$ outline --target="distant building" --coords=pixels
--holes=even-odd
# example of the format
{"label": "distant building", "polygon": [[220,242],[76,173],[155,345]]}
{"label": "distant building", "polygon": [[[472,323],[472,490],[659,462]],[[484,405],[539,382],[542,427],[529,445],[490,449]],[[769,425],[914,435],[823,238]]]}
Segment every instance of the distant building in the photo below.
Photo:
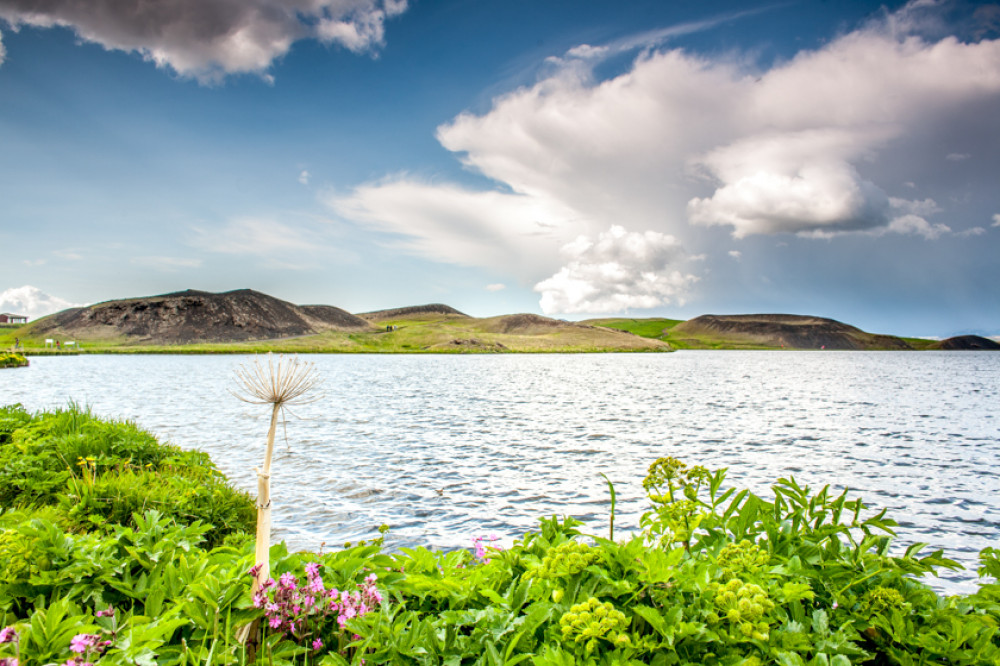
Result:
{"label": "distant building", "polygon": [[0,313],[0,324],[23,324],[27,323],[28,317],[9,313]]}

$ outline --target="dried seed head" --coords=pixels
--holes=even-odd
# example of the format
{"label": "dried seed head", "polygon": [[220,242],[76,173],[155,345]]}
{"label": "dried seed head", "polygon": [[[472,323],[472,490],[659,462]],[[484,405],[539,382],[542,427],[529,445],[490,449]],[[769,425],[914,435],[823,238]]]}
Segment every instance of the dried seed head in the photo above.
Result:
{"label": "dried seed head", "polygon": [[242,401],[254,404],[270,404],[280,407],[296,404],[306,404],[321,399],[321,395],[306,397],[308,393],[321,384],[322,380],[313,363],[300,360],[297,356],[287,357],[279,355],[276,360],[272,354],[268,352],[266,364],[262,363],[260,357],[256,356],[253,362],[239,366],[235,371],[236,389],[230,392]]}

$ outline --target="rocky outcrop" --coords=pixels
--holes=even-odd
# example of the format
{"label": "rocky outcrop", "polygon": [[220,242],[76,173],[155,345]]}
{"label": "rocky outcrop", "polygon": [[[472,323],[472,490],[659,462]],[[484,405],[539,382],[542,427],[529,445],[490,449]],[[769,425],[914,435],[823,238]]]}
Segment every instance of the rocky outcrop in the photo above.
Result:
{"label": "rocky outcrop", "polygon": [[84,339],[123,337],[138,342],[169,344],[199,342],[229,342],[286,338],[313,334],[329,330],[370,330],[369,323],[342,310],[329,306],[300,306],[248,289],[219,293],[190,290],[150,297],[110,301],[83,308],[73,308],[37,321],[32,326],[35,336],[56,334]]}
{"label": "rocky outcrop", "polygon": [[870,334],[854,327],[835,320],[810,316],[779,314],[758,314],[754,315],[703,315],[677,325],[672,331],[672,335],[679,338],[685,335],[714,338],[724,342],[794,349],[860,350],[908,350],[913,348],[903,340],[892,336]]}

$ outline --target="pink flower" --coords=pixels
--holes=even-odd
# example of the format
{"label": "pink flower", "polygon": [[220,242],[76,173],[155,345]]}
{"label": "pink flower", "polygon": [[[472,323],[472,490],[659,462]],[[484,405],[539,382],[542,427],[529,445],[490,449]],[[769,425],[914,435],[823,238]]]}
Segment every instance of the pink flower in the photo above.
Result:
{"label": "pink flower", "polygon": [[18,639],[18,634],[16,630],[13,626],[9,626],[3,628],[0,632],[0,644],[16,642]]}
{"label": "pink flower", "polygon": [[366,583],[370,583],[369,584],[373,583],[377,580],[377,576],[375,573],[371,573],[373,574],[370,574],[364,579]]}
{"label": "pink flower", "polygon": [[94,634],[77,634],[71,641],[70,648],[73,652],[84,653],[91,648],[96,646],[98,641],[98,636]]}
{"label": "pink flower", "polygon": [[313,562],[305,565],[305,571],[309,577],[315,577],[319,575],[320,564]]}
{"label": "pink flower", "polygon": [[115,615],[115,610],[112,606],[104,610],[98,611],[95,614],[96,617],[111,617]]}
{"label": "pink flower", "polygon": [[0,659],[0,666],[19,666],[17,658],[12,657],[10,658],[4,658]]}
{"label": "pink flower", "polygon": [[280,576],[279,581],[279,585],[287,589],[293,589],[296,587],[297,581],[296,577],[292,574],[290,572],[286,572]]}
{"label": "pink flower", "polygon": [[253,578],[257,578],[260,573],[262,569],[263,563],[258,563],[252,567],[248,570],[247,574]]}
{"label": "pink flower", "polygon": [[276,629],[280,626],[282,622],[281,618],[277,616],[274,616],[269,619],[269,625],[272,629]]}
{"label": "pink flower", "polygon": [[318,638],[312,642],[312,648],[315,650],[319,650],[322,646],[323,648],[323,643],[321,639]]}

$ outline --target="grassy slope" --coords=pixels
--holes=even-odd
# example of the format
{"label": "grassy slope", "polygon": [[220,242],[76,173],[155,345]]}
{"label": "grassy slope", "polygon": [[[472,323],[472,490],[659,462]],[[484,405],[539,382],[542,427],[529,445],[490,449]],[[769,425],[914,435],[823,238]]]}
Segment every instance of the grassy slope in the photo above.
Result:
{"label": "grassy slope", "polygon": [[586,320],[588,324],[630,332],[643,337],[664,341],[676,349],[779,349],[781,348],[740,339],[715,336],[709,333],[699,334],[695,336],[688,334],[683,335],[675,333],[673,329],[685,320],[652,318],[648,319],[600,319]]}
{"label": "grassy slope", "polygon": [[[135,344],[122,337],[78,341],[85,352],[98,353],[248,353],[263,352],[310,353],[459,353],[500,351],[521,352],[669,351],[668,345],[644,337],[626,336],[597,328],[565,327],[527,334],[491,332],[488,320],[463,317],[435,315],[379,322],[377,331],[359,333],[329,332],[313,335],[269,341],[167,345]],[[32,336],[30,325],[18,331],[22,344],[30,352],[44,349],[44,338]],[[13,332],[0,331],[0,349],[12,346],[14,339]],[[398,325],[398,330],[388,332],[384,327]],[[453,344],[452,340],[461,340],[465,344]]]}

